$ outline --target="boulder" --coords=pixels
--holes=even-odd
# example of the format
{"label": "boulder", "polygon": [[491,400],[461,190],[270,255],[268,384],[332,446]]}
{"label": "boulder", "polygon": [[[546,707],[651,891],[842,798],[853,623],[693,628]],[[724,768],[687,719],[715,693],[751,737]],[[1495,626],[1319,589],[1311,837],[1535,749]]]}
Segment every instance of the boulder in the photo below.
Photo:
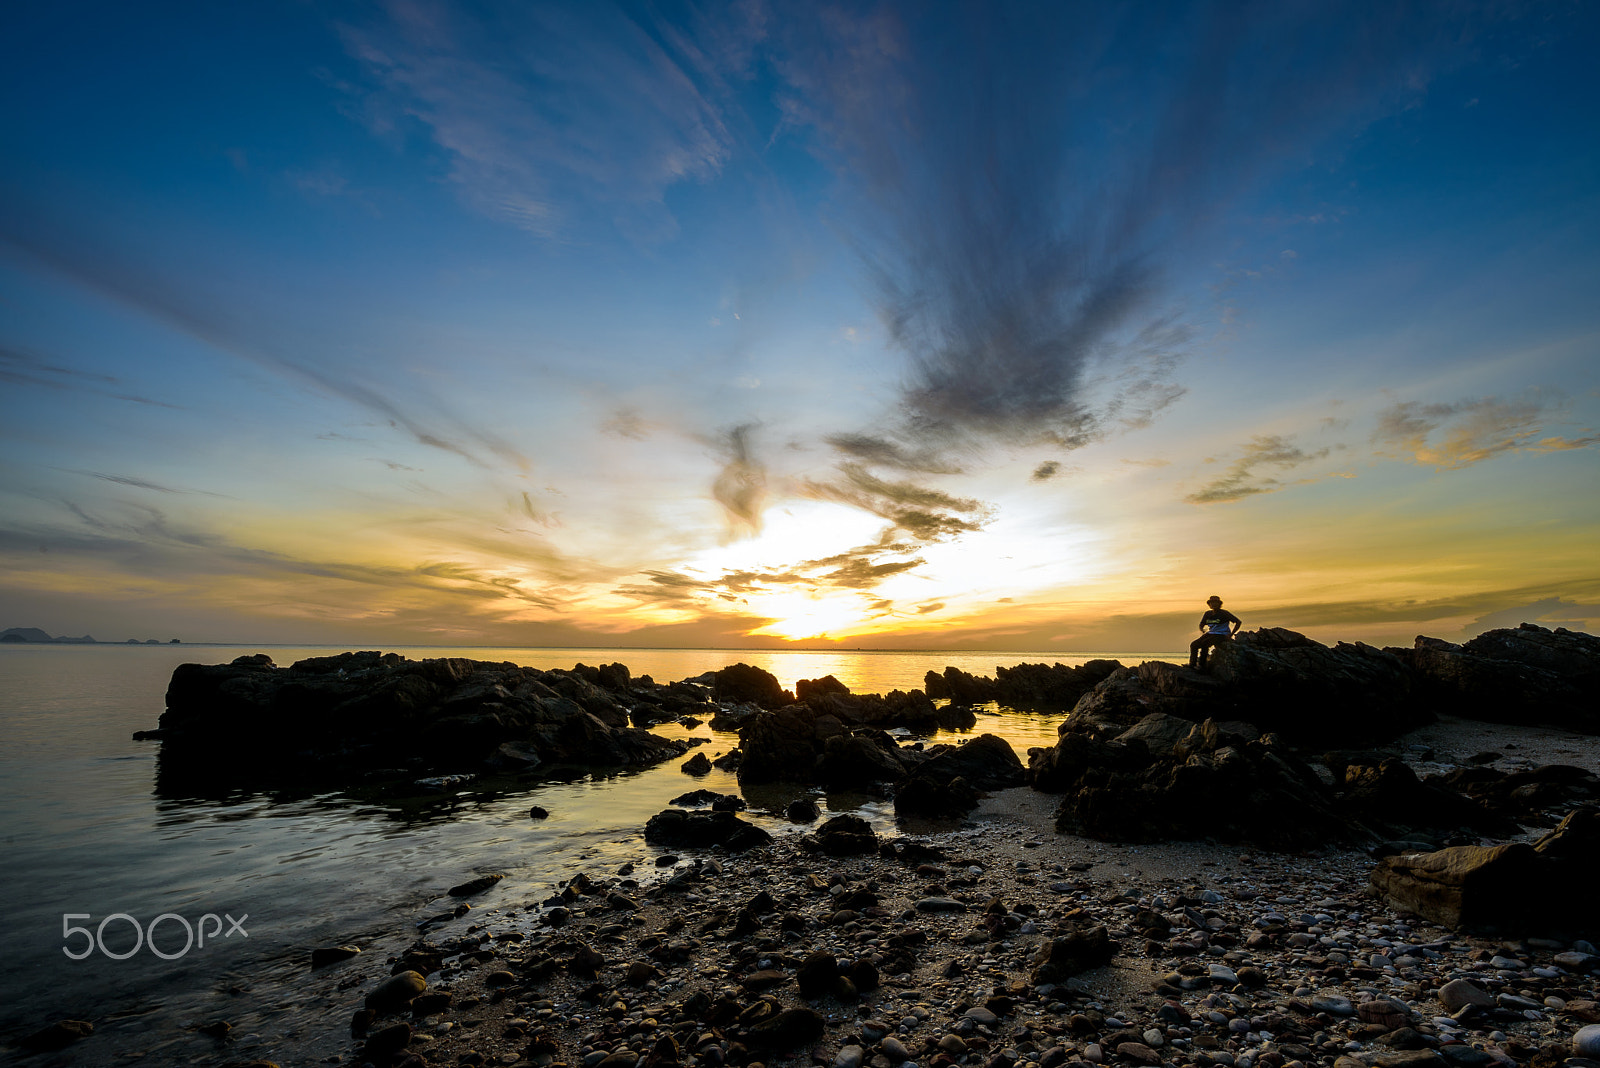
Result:
{"label": "boulder", "polygon": [[1384,858],[1371,873],[1371,885],[1396,908],[1416,914],[1435,923],[1452,927],[1494,925],[1509,922],[1519,923],[1529,918],[1527,904],[1539,892],[1528,884],[1538,879],[1539,858],[1533,847],[1521,842],[1491,846],[1458,846],[1423,854],[1402,854]]}
{"label": "boulder", "polygon": [[904,776],[911,764],[890,736],[879,730],[865,728],[826,738],[814,763],[814,781],[832,784],[853,784],[894,781]]}
{"label": "boulder", "polygon": [[1568,814],[1558,826],[1531,845],[1514,843],[1492,846],[1458,846],[1421,854],[1402,854],[1383,858],[1371,874],[1372,887],[1395,906],[1452,928],[1491,926],[1510,930],[1562,932],[1591,929],[1595,920],[1589,902],[1600,875],[1600,809],[1582,807]]}
{"label": "boulder", "polygon": [[894,798],[897,817],[914,816],[952,818],[964,815],[974,807],[986,791],[1021,785],[1025,778],[1020,760],[1007,742],[997,736],[986,734],[957,746],[943,745],[934,747],[929,754],[896,788]]}
{"label": "boulder", "polygon": [[795,698],[782,688],[776,677],[763,669],[738,662],[714,672],[712,689],[715,700],[754,704],[766,709],[774,709],[793,702]]}
{"label": "boulder", "polygon": [[866,820],[853,814],[842,814],[826,820],[815,832],[821,850],[831,856],[862,855],[877,854],[879,845],[877,835]]}
{"label": "boulder", "polygon": [[1033,960],[1032,984],[1059,983],[1081,972],[1110,963],[1116,948],[1105,925],[1082,927],[1068,920],[1062,926],[1062,932],[1039,948]]}
{"label": "boulder", "polygon": [[812,696],[819,696],[827,694],[850,695],[850,689],[831,674],[820,679],[812,680],[804,679],[796,681],[795,692],[798,701],[805,702]]}
{"label": "boulder", "polygon": [[647,820],[644,835],[647,842],[672,848],[705,848],[719,844],[732,851],[742,851],[763,846],[771,841],[771,834],[743,820],[731,811],[704,811],[688,812],[678,809],[667,809]]}

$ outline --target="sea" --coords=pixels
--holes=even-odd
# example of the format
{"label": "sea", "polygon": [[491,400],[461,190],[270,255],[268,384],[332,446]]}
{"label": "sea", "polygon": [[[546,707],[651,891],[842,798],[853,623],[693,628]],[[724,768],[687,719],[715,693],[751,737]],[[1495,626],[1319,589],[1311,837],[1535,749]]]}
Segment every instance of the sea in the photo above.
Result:
{"label": "sea", "polygon": [[[445,890],[484,872],[507,876],[480,906],[495,909],[535,904],[579,872],[608,876],[632,861],[646,880],[658,850],[643,843],[643,824],[679,794],[698,788],[740,795],[736,777],[719,770],[696,780],[678,771],[678,759],[645,770],[578,769],[555,781],[476,779],[396,793],[355,783],[326,792],[241,790],[189,797],[157,790],[157,741],[133,741],[134,732],[157,727],[170,674],[182,662],[224,663],[244,654],[267,653],[279,666],[346,648],[318,646],[0,644],[0,856],[11,887],[0,933],[0,1041],[11,1042],[57,1019],[89,1020],[96,1033],[62,1053],[30,1057],[27,1064],[201,1064],[264,1057],[295,1063],[336,1062],[350,1047],[340,1029],[360,1000],[360,982],[389,971],[381,962],[418,938],[419,925],[457,904]],[[462,657],[548,669],[618,662],[663,684],[743,662],[769,670],[785,686],[831,674],[858,694],[922,688],[925,672],[952,666],[982,676],[1019,663],[1182,660],[1181,654],[1129,652],[985,652],[384,647],[409,658]],[[778,836],[805,831],[780,815],[790,800],[812,795],[827,814],[851,811],[894,834],[893,807],[872,794],[771,787],[745,793],[749,819]],[[1025,761],[1027,748],[1055,744],[1060,717],[990,705],[970,732],[939,732],[929,743],[956,742],[983,732],[1001,735]],[[737,745],[737,736],[670,724],[654,728],[664,736],[708,739],[698,750],[714,757]],[[363,948],[356,962],[310,972],[309,950],[344,943]],[[220,1020],[231,1025],[224,1040],[198,1030]],[[548,819],[529,818],[533,805],[549,811]]]}

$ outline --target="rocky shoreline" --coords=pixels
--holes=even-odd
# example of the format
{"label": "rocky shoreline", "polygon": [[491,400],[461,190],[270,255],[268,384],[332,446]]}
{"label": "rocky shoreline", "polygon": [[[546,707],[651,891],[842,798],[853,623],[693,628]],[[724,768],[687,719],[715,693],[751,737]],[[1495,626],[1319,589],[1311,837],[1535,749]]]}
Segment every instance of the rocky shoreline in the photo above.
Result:
{"label": "rocky shoreline", "polygon": [[[647,764],[684,756],[690,747],[642,728],[702,716],[740,744],[713,762],[697,752],[682,767],[689,777],[716,764],[749,786],[773,781],[874,790],[893,802],[898,835],[800,800],[780,814],[791,830],[774,836],[739,815],[744,798],[691,791],[644,828],[651,849],[614,872],[571,872],[557,895],[519,900],[514,882],[484,871],[452,888],[414,946],[380,960],[356,947],[321,946],[307,959],[317,983],[344,993],[348,1045],[326,1063],[535,1065],[541,1068],[707,1068],[818,1064],[827,1068],[1045,1068],[1089,1064],[1247,1068],[1600,1068],[1596,886],[1600,886],[1600,768],[1591,736],[1573,760],[1509,763],[1502,752],[1440,753],[1439,711],[1479,717],[1591,729],[1600,640],[1528,626],[1452,647],[1421,637],[1413,651],[1321,645],[1287,631],[1257,631],[1218,649],[1209,674],[1167,664],[1024,665],[992,679],[930,671],[926,691],[856,696],[832,679],[804,680],[789,694],[768,674],[741,664],[665,686],[618,665],[560,671],[354,653],[278,668],[262,657],[178,669],[161,723],[163,775],[212,767],[219,747],[253,741],[245,774],[269,774],[284,764],[403,764],[414,772],[511,766],[533,777],[558,764]],[[1019,756],[992,735],[930,748],[916,735],[976,723],[972,703],[1071,704],[1056,745]],[[26,1040],[35,1049],[67,1048],[83,1031],[65,1020]],[[1526,686],[1520,705],[1505,696],[1513,676]],[[1492,735],[1514,749],[1519,726]]]}
{"label": "rocky shoreline", "polygon": [[381,962],[354,955],[318,971],[347,970],[349,1038],[341,1063],[384,1065],[520,1065],[622,1068],[821,1065],[836,1068],[1056,1068],[1092,1065],[1389,1068],[1594,1068],[1600,958],[1588,941],[1467,935],[1392,909],[1371,893],[1371,857],[1343,849],[1296,855],[1245,853],[1207,843],[1117,846],[1054,835],[1041,796],[1016,788],[986,799],[969,827],[932,835],[877,838],[846,815],[740,853],[655,854],[607,874],[576,873],[554,897],[523,901],[501,880],[467,889],[469,908],[455,907],[405,952]]}

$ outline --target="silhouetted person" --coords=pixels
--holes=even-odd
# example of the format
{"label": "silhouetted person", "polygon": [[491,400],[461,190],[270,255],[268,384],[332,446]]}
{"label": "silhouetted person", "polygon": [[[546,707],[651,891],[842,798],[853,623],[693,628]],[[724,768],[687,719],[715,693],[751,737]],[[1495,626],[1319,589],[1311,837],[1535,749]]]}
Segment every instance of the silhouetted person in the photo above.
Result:
{"label": "silhouetted person", "polygon": [[1223,609],[1220,597],[1214,595],[1207,600],[1208,609],[1198,622],[1202,635],[1190,644],[1190,666],[1203,670],[1206,666],[1209,648],[1229,641],[1242,625],[1238,617]]}

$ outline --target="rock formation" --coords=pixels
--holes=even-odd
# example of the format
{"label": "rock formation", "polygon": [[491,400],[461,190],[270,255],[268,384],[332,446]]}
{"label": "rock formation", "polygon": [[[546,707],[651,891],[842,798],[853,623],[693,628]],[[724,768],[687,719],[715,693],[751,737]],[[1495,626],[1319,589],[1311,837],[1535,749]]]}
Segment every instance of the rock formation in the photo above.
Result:
{"label": "rock formation", "polygon": [[523,770],[566,764],[639,766],[684,754],[687,746],[629,726],[630,711],[616,692],[627,672],[597,668],[594,682],[583,672],[552,671],[456,658],[412,661],[394,654],[359,652],[312,658],[282,669],[263,654],[241,657],[226,665],[185,664],[173,671],[159,730],[148,734],[162,741],[162,772],[167,775],[229,775],[314,770],[318,765],[340,770],[396,764],[431,770],[488,764]]}

